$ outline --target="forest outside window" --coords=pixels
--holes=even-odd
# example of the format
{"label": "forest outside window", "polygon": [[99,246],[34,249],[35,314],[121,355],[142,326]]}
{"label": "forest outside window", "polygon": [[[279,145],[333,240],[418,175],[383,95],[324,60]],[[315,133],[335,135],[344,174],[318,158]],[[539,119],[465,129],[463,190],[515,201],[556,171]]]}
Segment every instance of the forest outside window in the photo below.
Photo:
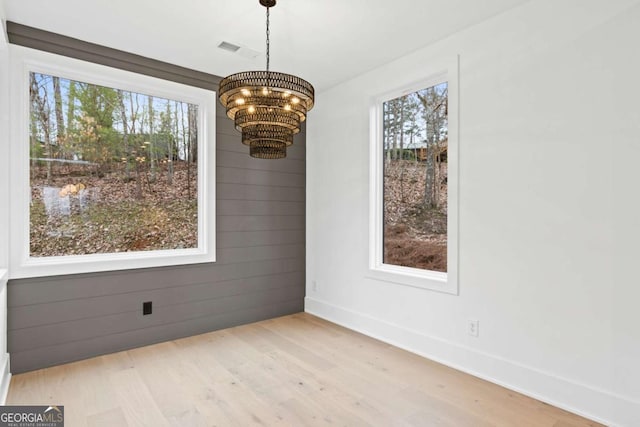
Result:
{"label": "forest outside window", "polygon": [[370,263],[371,275],[376,278],[418,287],[457,293],[457,131],[456,72],[452,70],[433,77],[424,82],[385,95],[375,100],[372,110],[372,156]]}
{"label": "forest outside window", "polygon": [[13,255],[12,277],[20,277],[120,269],[210,261],[214,260],[214,183],[213,160],[214,140],[213,123],[215,94],[209,91],[58,56],[17,47],[14,53],[20,64],[14,71],[16,99],[23,100],[23,110],[18,109],[12,143],[13,163],[19,196],[12,208],[12,246],[20,256]]}

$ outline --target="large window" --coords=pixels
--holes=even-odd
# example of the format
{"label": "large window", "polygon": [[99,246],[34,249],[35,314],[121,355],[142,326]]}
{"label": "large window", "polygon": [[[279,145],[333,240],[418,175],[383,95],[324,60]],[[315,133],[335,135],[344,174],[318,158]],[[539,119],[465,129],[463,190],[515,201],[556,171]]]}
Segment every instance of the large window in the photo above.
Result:
{"label": "large window", "polygon": [[454,293],[457,293],[457,133],[455,127],[457,123],[457,65],[422,82],[389,93],[376,99],[372,111],[372,151],[371,232],[370,269],[374,277],[403,284]]}
{"label": "large window", "polygon": [[12,140],[12,185],[15,197],[12,201],[12,277],[22,277],[213,261],[214,257],[214,110],[215,94],[209,91],[19,47],[11,47],[15,65],[13,95],[21,107],[14,112]]}
{"label": "large window", "polygon": [[383,102],[383,211],[384,219],[383,242],[383,263],[443,272],[447,272],[447,199],[448,179],[447,175],[448,133],[448,82],[444,82]]}

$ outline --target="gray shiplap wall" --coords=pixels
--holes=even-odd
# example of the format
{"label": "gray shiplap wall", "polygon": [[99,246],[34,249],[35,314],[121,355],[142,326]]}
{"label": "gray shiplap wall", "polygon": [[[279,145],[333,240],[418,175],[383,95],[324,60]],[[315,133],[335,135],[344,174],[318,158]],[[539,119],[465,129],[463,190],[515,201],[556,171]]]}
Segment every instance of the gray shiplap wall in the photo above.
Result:
{"label": "gray shiplap wall", "polygon": [[[252,159],[222,107],[218,105],[217,122],[217,263],[14,280],[8,283],[8,350],[11,355],[11,371],[18,373],[117,351],[297,312],[303,310],[305,266],[305,139],[304,130],[296,139],[285,160],[262,160]],[[218,78],[129,54],[9,23],[9,35],[12,42],[77,57],[83,52],[97,53],[103,64],[114,65],[108,57],[117,57],[119,61],[133,64],[132,68],[152,75],[174,69],[180,77],[190,72],[208,84],[217,86]],[[153,301],[153,315],[142,316],[142,301]],[[44,43],[47,38],[55,41],[55,45]]]}

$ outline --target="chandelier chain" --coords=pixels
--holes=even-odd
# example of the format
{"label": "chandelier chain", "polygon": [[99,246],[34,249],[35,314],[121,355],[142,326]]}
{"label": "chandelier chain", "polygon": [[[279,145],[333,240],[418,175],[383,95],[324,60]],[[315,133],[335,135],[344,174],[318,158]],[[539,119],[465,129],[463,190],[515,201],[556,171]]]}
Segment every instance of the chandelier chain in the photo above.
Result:
{"label": "chandelier chain", "polygon": [[269,71],[270,61],[270,9],[268,6],[266,9],[266,69],[267,73]]}

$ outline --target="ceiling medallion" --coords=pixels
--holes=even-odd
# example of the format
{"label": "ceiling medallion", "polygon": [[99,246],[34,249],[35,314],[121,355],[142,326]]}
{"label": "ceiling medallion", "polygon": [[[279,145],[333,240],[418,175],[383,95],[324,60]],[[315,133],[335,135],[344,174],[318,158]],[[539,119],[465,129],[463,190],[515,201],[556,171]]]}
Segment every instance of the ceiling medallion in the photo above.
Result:
{"label": "ceiling medallion", "polygon": [[269,18],[270,8],[276,5],[276,0],[259,0],[260,4],[266,8],[266,71],[247,71],[229,75],[219,83],[219,99],[226,109],[228,117],[234,120],[236,129],[242,133],[242,142],[250,147],[250,157],[266,159],[277,159],[286,157],[286,148],[293,143],[293,136],[300,131],[300,125],[306,118],[307,113],[314,106],[314,88],[310,83],[296,76],[269,70],[270,52],[270,41]]}

